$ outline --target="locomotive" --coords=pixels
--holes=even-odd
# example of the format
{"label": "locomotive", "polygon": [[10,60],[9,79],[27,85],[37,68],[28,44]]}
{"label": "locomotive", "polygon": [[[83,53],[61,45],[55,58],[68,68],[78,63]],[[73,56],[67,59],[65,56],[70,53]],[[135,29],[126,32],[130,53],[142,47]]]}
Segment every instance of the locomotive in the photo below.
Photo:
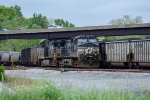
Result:
{"label": "locomotive", "polygon": [[100,55],[99,50],[99,46],[98,41],[96,37],[92,35],[86,35],[88,36],[82,35],[76,37],[68,39],[60,39],[54,40],[56,39],[50,40],[46,40],[40,43],[41,44],[37,47],[27,48],[21,51],[22,58],[21,60],[22,64],[30,65],[43,66],[55,66],[60,67],[64,66],[77,67],[99,67]]}

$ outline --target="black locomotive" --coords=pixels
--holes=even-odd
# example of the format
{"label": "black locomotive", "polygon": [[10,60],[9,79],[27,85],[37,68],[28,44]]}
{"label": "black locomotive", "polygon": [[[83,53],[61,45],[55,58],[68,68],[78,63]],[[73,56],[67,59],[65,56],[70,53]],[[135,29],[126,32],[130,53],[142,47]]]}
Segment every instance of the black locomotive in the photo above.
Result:
{"label": "black locomotive", "polygon": [[47,66],[56,66],[61,67],[61,66],[80,67],[99,67],[100,56],[99,51],[99,46],[98,41],[96,37],[91,35],[87,35],[89,36],[79,36],[69,39],[46,40],[41,43],[38,47],[27,48],[23,50],[22,50],[21,54],[22,56],[21,60],[22,64],[30,65]]}

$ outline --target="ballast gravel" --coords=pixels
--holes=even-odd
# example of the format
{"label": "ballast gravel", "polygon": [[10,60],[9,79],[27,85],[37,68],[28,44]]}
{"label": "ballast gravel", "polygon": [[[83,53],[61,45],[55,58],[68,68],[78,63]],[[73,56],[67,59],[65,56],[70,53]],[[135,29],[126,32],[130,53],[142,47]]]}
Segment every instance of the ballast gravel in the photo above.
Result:
{"label": "ballast gravel", "polygon": [[132,92],[146,92],[150,93],[150,73],[142,73],[124,72],[113,72],[95,71],[73,71],[63,72],[51,70],[37,69],[30,69],[26,70],[6,70],[6,74],[10,76],[11,77],[15,77],[28,78],[42,80],[48,81],[50,80],[58,87],[62,89],[65,88],[71,89],[69,88],[78,89],[84,89],[84,90],[88,89],[92,89],[100,91],[119,90],[119,91]]}

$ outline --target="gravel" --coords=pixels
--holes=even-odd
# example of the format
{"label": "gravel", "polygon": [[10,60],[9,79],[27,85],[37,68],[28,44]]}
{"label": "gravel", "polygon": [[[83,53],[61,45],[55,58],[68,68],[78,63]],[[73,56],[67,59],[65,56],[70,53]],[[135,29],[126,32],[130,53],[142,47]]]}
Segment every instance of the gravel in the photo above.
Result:
{"label": "gravel", "polygon": [[29,78],[43,80],[47,81],[51,80],[57,87],[61,88],[65,88],[84,89],[93,89],[101,91],[115,90],[131,92],[146,92],[150,93],[150,73],[141,73],[123,72],[113,72],[95,71],[77,71],[61,72],[52,70],[34,69],[31,69],[27,70],[6,70],[6,74],[12,77],[27,77]]}

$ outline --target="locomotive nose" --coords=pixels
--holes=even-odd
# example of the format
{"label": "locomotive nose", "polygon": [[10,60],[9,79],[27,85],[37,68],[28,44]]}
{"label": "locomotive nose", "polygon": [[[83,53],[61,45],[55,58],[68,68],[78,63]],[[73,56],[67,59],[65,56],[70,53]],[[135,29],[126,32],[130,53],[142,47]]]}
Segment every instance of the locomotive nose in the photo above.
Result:
{"label": "locomotive nose", "polygon": [[92,48],[88,48],[85,50],[85,54],[91,54],[92,52]]}
{"label": "locomotive nose", "polygon": [[93,65],[98,59],[98,53],[95,51],[98,51],[94,48],[87,48],[86,50],[85,48],[84,58],[84,62],[85,60],[88,64]]}
{"label": "locomotive nose", "polygon": [[95,58],[96,57],[98,53],[96,49],[92,48],[87,48],[86,50],[85,48],[85,53],[84,54],[85,58]]}

